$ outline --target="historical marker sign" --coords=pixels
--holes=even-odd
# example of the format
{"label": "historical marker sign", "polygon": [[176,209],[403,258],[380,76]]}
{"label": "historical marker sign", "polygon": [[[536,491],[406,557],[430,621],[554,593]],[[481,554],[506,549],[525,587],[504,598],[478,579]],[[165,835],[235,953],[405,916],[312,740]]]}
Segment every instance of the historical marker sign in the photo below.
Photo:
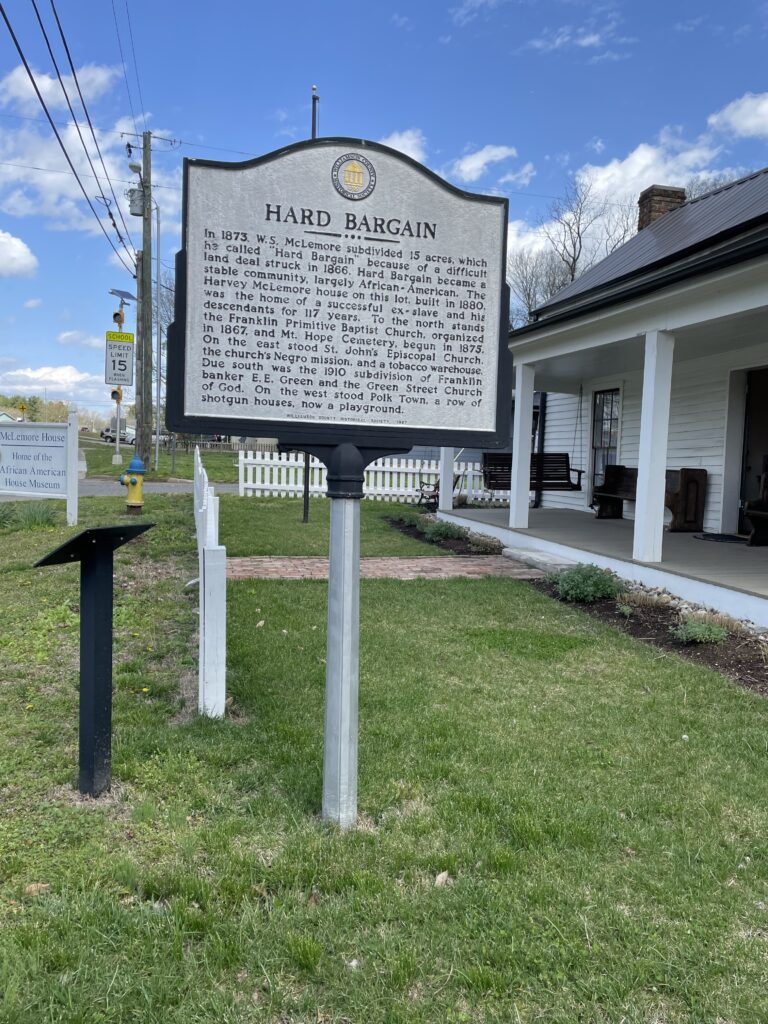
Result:
{"label": "historical marker sign", "polygon": [[32,497],[67,498],[67,522],[73,526],[77,521],[78,484],[77,479],[77,416],[70,412],[67,423],[20,423],[0,426],[0,493],[14,494],[21,498]]}
{"label": "historical marker sign", "polygon": [[132,386],[134,381],[134,354],[135,346],[133,333],[108,331],[106,335],[105,378],[105,383],[111,385]]}
{"label": "historical marker sign", "polygon": [[0,426],[0,492],[34,496],[63,497],[67,495],[67,424],[49,424],[24,423]]}
{"label": "historical marker sign", "polygon": [[508,303],[504,281],[507,204],[502,198],[465,194],[404,155],[374,143],[348,139],[324,139],[298,145],[240,164],[185,160],[184,240],[177,262],[177,308],[169,346],[169,427],[182,431],[278,435],[282,443],[349,443],[409,447],[417,443],[487,446],[507,442],[511,388],[506,340]]}

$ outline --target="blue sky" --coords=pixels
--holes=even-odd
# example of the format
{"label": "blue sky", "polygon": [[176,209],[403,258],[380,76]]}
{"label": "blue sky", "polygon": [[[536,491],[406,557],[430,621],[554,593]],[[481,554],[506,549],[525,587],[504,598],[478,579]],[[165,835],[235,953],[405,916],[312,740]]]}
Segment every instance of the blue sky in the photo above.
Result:
{"label": "blue sky", "polygon": [[[536,244],[539,222],[572,177],[590,173],[598,192],[618,200],[654,183],[683,184],[697,174],[744,173],[768,164],[768,1],[595,3],[585,0],[466,0],[358,4],[255,1],[236,4],[173,0],[55,0],[59,14],[118,200],[132,178],[124,148],[145,125],[160,137],[154,144],[153,168],[163,224],[162,261],[170,266],[179,243],[181,160],[186,155],[237,161],[309,137],[311,84],[320,90],[320,134],[387,140],[466,189],[510,196],[510,245]],[[26,78],[6,28],[0,23],[0,392],[43,393],[105,413],[110,408],[103,376],[103,338],[114,308],[109,288],[135,289],[85,204]],[[6,11],[56,122],[70,121],[31,2],[10,0]],[[73,127],[59,129],[90,196],[99,191]],[[48,2],[38,1],[61,70],[67,63]],[[133,240],[140,245],[140,220],[132,217],[123,209]]]}

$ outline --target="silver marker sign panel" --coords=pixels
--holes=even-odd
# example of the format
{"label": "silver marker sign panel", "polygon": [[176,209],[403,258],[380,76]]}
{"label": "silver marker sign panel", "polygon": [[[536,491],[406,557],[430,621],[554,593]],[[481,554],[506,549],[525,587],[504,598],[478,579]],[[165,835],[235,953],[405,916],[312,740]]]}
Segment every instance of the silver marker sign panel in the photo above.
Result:
{"label": "silver marker sign panel", "polygon": [[168,428],[188,432],[278,436],[282,444],[433,445],[490,447],[507,443],[511,388],[507,335],[508,293],[504,280],[508,212],[506,199],[463,192],[404,155],[376,143],[351,139],[323,139],[300,143],[242,164],[187,159],[184,168],[183,250],[177,256],[176,319],[169,332]]}

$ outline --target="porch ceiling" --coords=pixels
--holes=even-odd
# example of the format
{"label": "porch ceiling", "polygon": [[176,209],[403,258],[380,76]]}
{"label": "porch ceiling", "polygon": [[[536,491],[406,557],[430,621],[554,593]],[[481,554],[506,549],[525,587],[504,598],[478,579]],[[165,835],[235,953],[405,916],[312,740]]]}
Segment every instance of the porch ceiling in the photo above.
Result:
{"label": "porch ceiling", "polygon": [[[577,392],[581,383],[587,379],[619,377],[629,372],[643,370],[643,334],[609,344],[596,346],[533,361],[536,390],[562,392]],[[675,331],[675,363],[766,343],[766,364],[768,360],[768,314],[765,309],[709,321]]]}

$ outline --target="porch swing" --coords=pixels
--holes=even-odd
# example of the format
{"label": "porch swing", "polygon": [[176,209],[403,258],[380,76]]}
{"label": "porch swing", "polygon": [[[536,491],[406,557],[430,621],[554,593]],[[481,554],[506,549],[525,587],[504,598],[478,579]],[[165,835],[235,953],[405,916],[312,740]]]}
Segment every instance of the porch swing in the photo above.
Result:
{"label": "porch swing", "polygon": [[[581,479],[584,471],[570,467],[570,456],[568,452],[531,452],[529,489],[533,491],[582,491]],[[481,464],[484,488],[492,492],[496,490],[509,490],[511,486],[511,475],[512,457],[511,453],[499,453],[483,452]],[[574,424],[573,451],[575,447],[577,427],[581,430],[583,388],[580,387],[576,422]]]}

